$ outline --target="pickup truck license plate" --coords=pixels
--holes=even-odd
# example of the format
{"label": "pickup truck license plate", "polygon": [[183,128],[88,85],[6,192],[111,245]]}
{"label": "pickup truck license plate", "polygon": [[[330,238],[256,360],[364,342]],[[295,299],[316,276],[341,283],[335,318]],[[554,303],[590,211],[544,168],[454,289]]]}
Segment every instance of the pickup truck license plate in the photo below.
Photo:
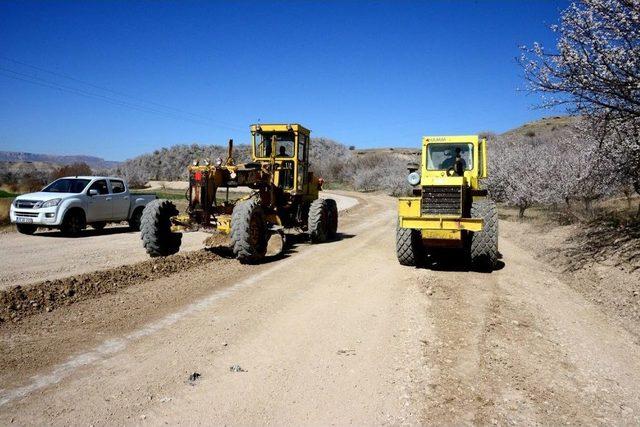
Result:
{"label": "pickup truck license plate", "polygon": [[33,223],[33,219],[32,218],[24,217],[17,217],[16,220],[17,223]]}

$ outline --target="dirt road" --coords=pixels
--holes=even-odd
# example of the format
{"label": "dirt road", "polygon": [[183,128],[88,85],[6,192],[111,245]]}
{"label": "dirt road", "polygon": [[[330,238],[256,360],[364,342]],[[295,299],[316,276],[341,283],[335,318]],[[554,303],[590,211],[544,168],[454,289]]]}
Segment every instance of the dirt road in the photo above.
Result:
{"label": "dirt road", "polygon": [[[113,225],[99,232],[89,228],[82,233],[81,237],[76,238],[64,237],[59,231],[42,229],[35,235],[29,236],[16,233],[0,233],[0,263],[3,267],[0,277],[0,289],[15,285],[23,285],[44,280],[50,280],[77,274],[110,268],[147,260],[148,256],[142,247],[139,232],[130,232],[126,225],[118,226]],[[201,232],[193,232],[183,234],[181,253],[203,248],[203,241],[209,235]],[[354,198],[328,193],[328,197],[334,197],[343,209],[348,209],[356,203]]]}
{"label": "dirt road", "polygon": [[223,259],[119,291],[0,326],[0,424],[108,425],[117,424],[437,424],[560,424],[640,424],[640,346],[638,336],[579,295],[565,282],[566,278],[532,257],[523,247],[517,224],[503,222],[500,245],[505,267],[490,274],[463,271],[414,269],[399,267],[394,254],[395,205],[390,197],[360,194],[361,203],[341,216],[341,239],[322,245],[297,244],[283,260],[257,266],[242,266],[231,260]]}

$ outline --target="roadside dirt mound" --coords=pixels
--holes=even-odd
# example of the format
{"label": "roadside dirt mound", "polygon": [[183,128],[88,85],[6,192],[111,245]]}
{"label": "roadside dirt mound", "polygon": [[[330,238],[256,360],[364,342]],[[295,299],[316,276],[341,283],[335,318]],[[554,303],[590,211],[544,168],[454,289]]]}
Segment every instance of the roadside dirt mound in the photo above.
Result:
{"label": "roadside dirt mound", "polygon": [[623,269],[627,269],[632,273],[640,268],[640,221],[619,221],[611,220],[597,220],[593,221],[573,235],[568,241],[567,256],[567,270],[574,271],[580,269],[588,262],[606,262]]}
{"label": "roadside dirt mound", "polygon": [[53,280],[49,280],[25,286],[16,286],[0,291],[0,323],[10,321],[17,322],[23,317],[44,311],[51,311],[57,307],[105,294],[150,280],[168,276],[177,272],[186,270],[220,258],[218,255],[206,250],[202,250],[173,255],[165,258],[152,259],[135,264]]}
{"label": "roadside dirt mound", "polygon": [[568,285],[593,303],[597,304],[603,312],[620,320],[627,330],[636,335],[640,327],[640,228],[637,222],[627,222],[595,220],[591,222],[561,226],[547,226],[543,227],[531,223],[502,221],[500,230],[519,246],[531,250],[541,259],[553,267],[565,278]]}

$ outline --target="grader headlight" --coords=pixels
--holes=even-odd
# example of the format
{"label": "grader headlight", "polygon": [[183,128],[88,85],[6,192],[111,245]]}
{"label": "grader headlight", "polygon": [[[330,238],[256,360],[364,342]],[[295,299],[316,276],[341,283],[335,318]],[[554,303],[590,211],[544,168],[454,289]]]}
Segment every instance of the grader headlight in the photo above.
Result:
{"label": "grader headlight", "polygon": [[415,172],[412,172],[408,175],[407,180],[408,181],[410,185],[415,186],[419,184],[420,182],[421,177],[419,173],[414,171]]}

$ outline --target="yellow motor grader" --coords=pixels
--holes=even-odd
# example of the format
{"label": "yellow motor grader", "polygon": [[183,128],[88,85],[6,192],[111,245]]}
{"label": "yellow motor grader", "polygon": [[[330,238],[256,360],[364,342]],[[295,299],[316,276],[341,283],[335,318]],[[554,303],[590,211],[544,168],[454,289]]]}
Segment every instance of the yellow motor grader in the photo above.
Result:
{"label": "yellow motor grader", "polygon": [[488,270],[495,268],[498,260],[498,217],[495,203],[487,197],[487,191],[480,187],[480,179],[487,177],[487,151],[486,140],[475,135],[460,136],[424,136],[422,143],[421,165],[410,165],[408,180],[413,187],[413,197],[400,197],[398,203],[398,223],[396,237],[396,253],[400,264],[415,266],[425,259],[425,255],[434,255],[443,248],[460,249],[464,259],[477,269]]}
{"label": "yellow motor grader", "polygon": [[[186,212],[180,215],[174,204],[167,200],[157,200],[147,205],[141,218],[141,239],[148,254],[153,257],[170,255],[179,251],[183,230],[202,230],[229,237],[229,246],[236,258],[242,263],[257,263],[265,257],[269,240],[275,236],[281,239],[280,247],[284,247],[285,230],[295,230],[308,233],[312,243],[321,243],[336,236],[338,223],[338,212],[335,200],[317,198],[323,182],[309,170],[310,131],[299,124],[257,124],[251,126],[252,142],[251,162],[237,165],[233,157],[233,141],[229,140],[229,148],[227,160],[196,159],[189,167],[189,187],[187,193],[188,206]],[[247,195],[235,201],[229,201],[229,191],[240,187],[248,189]],[[223,190],[225,196],[220,195],[218,190]]]}

